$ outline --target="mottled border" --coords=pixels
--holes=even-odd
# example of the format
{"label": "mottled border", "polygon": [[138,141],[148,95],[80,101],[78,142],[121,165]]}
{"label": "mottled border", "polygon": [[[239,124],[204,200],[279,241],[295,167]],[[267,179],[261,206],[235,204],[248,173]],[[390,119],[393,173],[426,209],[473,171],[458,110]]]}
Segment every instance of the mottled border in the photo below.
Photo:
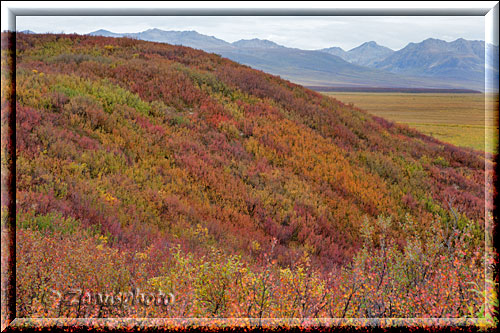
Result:
{"label": "mottled border", "polygon": [[[186,9],[160,8],[126,9],[60,8],[47,9],[41,8],[8,8],[8,25],[10,32],[2,33],[2,47],[10,49],[9,59],[2,58],[2,72],[9,82],[2,82],[2,94],[8,102],[1,107],[8,112],[2,112],[2,123],[8,126],[2,126],[2,140],[6,140],[2,146],[2,160],[1,191],[2,197],[1,228],[1,329],[11,331],[41,329],[72,330],[123,331],[150,330],[207,330],[268,329],[272,330],[296,328],[307,330],[329,330],[333,328],[341,330],[366,330],[374,328],[411,330],[415,329],[440,330],[444,328],[471,331],[479,329],[493,329],[491,322],[485,319],[474,319],[396,318],[356,319],[316,318],[312,319],[255,319],[233,318],[217,319],[207,318],[203,319],[191,318],[166,319],[144,318],[75,319],[69,318],[16,318],[15,313],[16,309],[15,284],[16,280],[15,259],[15,216],[16,210],[15,189],[15,16],[191,16],[355,16],[486,16],[486,29],[491,29],[491,34],[498,42],[498,15],[499,3],[493,8],[434,8],[405,9],[401,8],[383,8],[365,9],[361,8],[317,9]],[[487,268],[487,277],[494,281],[498,280],[495,268],[498,262],[496,255],[495,229],[497,214],[486,216],[486,260],[493,264],[493,269]],[[493,201],[496,209],[498,200],[497,190],[493,192],[495,197],[485,199]],[[498,154],[492,167],[498,175]],[[495,176],[492,182],[497,189],[500,180]],[[498,105],[493,110],[498,111]]]}
{"label": "mottled border", "polygon": [[405,328],[409,330],[422,329],[434,331],[452,327],[465,331],[476,331],[478,327],[488,327],[488,322],[484,319],[467,319],[445,318],[437,319],[431,318],[427,319],[419,318],[376,318],[372,319],[338,318],[308,318],[304,319],[296,318],[277,319],[269,318],[226,318],[222,319],[208,318],[180,318],[166,319],[160,318],[138,319],[134,318],[104,319],[42,318],[34,318],[30,319],[15,319],[11,326],[14,331],[37,328],[78,329],[89,329],[101,331],[111,330],[130,331],[159,330],[163,331],[172,330],[185,330],[190,329],[203,330],[256,329],[271,330],[297,328],[304,330],[326,331],[333,328],[343,330],[356,330],[365,331],[375,328],[384,330]]}
{"label": "mottled border", "polygon": [[[15,319],[16,303],[16,291],[15,287],[16,279],[16,271],[15,256],[16,250],[15,223],[16,209],[15,164],[16,154],[15,150],[16,144],[15,126],[16,122],[15,117],[15,108],[16,104],[15,99],[15,70],[16,66],[15,61],[15,32],[7,32],[1,34],[2,54],[2,64],[1,68],[2,74],[1,92],[2,96],[2,118],[1,137],[2,141],[1,162],[1,327],[2,331],[6,328],[11,321]],[[10,52],[3,52],[4,48]],[[3,82],[5,77],[7,82]],[[4,105],[4,98],[6,102]]]}

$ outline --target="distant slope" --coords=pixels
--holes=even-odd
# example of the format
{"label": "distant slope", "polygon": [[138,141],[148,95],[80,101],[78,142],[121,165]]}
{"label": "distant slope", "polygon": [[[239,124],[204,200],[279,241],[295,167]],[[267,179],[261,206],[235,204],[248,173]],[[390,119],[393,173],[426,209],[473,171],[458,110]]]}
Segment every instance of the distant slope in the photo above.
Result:
{"label": "distant slope", "polygon": [[115,33],[105,30],[100,30],[92,32],[88,35],[96,36],[117,37],[126,37],[143,40],[166,43],[174,45],[181,45],[206,50],[204,49],[209,49],[223,47],[230,47],[231,44],[217,38],[200,34],[195,31],[166,31],[158,29],[149,29],[145,31],[136,33]]}
{"label": "distant slope", "polygon": [[227,58],[252,67],[284,78],[303,85],[332,86],[344,86],[401,87],[454,88],[458,87],[451,82],[424,79],[416,77],[407,77],[376,69],[372,69],[347,62],[339,57],[319,52],[282,47],[280,48],[263,48],[235,49],[221,48],[215,52]]}
{"label": "distant slope", "polygon": [[[447,42],[442,40],[429,38],[419,43],[410,43],[404,48],[395,52],[383,60],[374,64],[372,67],[398,74],[407,75],[416,75],[424,77],[431,77],[441,79],[447,79],[458,82],[469,82],[469,85],[477,87],[484,86],[485,68],[485,47],[483,41],[469,41],[462,39],[458,39],[452,42]],[[498,66],[492,68],[498,78]]]}
{"label": "distant slope", "polygon": [[376,42],[372,41],[370,42],[366,42],[359,46],[348,51],[349,61],[355,64],[369,67],[375,63],[380,61],[386,58],[394,52],[393,50],[384,46],[378,45]]}
{"label": "distant slope", "polygon": [[[467,88],[483,90],[484,85],[480,87],[476,84],[471,85],[467,83],[437,78],[423,78],[416,75],[405,75],[397,74],[375,68],[370,68],[350,63],[337,56],[325,52],[304,50],[285,47],[270,41],[257,39],[237,41],[231,44],[217,38],[200,34],[194,31],[165,31],[158,29],[151,29],[143,32],[126,34],[117,34],[101,30],[90,34],[116,37],[121,36],[150,41],[187,46],[218,54],[245,65],[271,73],[300,84],[312,86],[358,86],[418,88]],[[360,62],[365,62],[362,52],[369,51],[373,54],[368,63],[374,61],[374,57],[387,52],[386,48],[372,43],[368,43],[352,50],[352,55]]]}
{"label": "distant slope", "polygon": [[369,41],[371,42],[366,42],[348,51],[344,51],[341,47],[334,47],[317,50],[319,51],[339,56],[343,59],[351,63],[363,66],[372,66],[376,62],[380,61],[391,55],[394,51],[384,46],[379,45],[373,41]]}
{"label": "distant slope", "polygon": [[88,34],[91,36],[96,36],[113,37],[122,37],[127,34],[125,34],[115,33],[107,30],[101,29],[98,30],[90,33]]}
{"label": "distant slope", "polygon": [[243,39],[232,43],[233,47],[246,49],[251,48],[266,49],[283,48],[285,47],[278,44],[268,40],[264,40],[255,38],[253,39],[246,39],[248,40]]}
{"label": "distant slope", "polygon": [[340,57],[345,60],[348,61],[349,57],[348,58],[348,53],[340,47],[329,47],[331,48],[326,48],[318,50],[319,51],[327,53]]}

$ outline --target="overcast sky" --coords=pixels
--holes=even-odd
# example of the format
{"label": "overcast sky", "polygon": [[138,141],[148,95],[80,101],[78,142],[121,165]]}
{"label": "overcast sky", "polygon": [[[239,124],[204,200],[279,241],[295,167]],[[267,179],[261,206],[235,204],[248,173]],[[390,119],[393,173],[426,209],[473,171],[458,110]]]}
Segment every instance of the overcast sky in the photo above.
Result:
{"label": "overcast sky", "polygon": [[472,40],[485,40],[485,19],[481,16],[458,16],[436,17],[413,16],[409,17],[393,16],[303,16],[277,17],[265,16],[253,17],[247,16],[231,17],[203,16],[199,17],[189,16],[157,16],[153,17],[137,16],[133,17],[73,16],[17,16],[16,31],[29,30],[39,33],[47,32],[60,33],[74,33],[85,34],[100,29],[105,29],[114,32],[138,32],[153,28],[182,31],[193,30],[231,42],[241,39],[257,38],[270,40],[285,46],[306,49],[317,49],[338,46],[348,50],[367,41],[373,41],[396,50],[403,48],[410,42],[419,42],[430,37],[450,41],[460,38]]}

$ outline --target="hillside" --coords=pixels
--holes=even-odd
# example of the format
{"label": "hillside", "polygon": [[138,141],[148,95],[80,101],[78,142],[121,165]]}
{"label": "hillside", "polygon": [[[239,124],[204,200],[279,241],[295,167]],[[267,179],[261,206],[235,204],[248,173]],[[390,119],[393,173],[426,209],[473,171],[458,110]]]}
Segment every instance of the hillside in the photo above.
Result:
{"label": "hillside", "polygon": [[[121,291],[136,287],[174,292],[180,300],[167,313],[149,308],[132,313],[126,309],[100,309],[94,316],[245,316],[298,317],[323,316],[437,316],[438,312],[460,317],[469,305],[479,308],[480,300],[464,281],[481,281],[483,270],[480,262],[485,212],[485,163],[489,163],[480,153],[445,144],[402,125],[398,125],[279,78],[215,55],[186,47],[130,39],[71,35],[45,35],[17,34],[17,124],[18,296],[21,300],[18,310],[22,315],[59,316],[75,308],[56,311],[49,306],[29,301],[38,295],[31,285],[46,286]],[[376,275],[392,261],[391,267],[427,267],[422,278],[419,272],[383,270],[395,276],[407,276],[392,289]],[[389,310],[379,308],[389,295],[409,299]],[[460,290],[466,293],[451,299],[442,296]],[[452,290],[440,289],[443,276]],[[423,293],[413,291],[416,278]],[[256,289],[259,283],[265,290],[251,296]],[[349,286],[362,280],[363,289]]]}

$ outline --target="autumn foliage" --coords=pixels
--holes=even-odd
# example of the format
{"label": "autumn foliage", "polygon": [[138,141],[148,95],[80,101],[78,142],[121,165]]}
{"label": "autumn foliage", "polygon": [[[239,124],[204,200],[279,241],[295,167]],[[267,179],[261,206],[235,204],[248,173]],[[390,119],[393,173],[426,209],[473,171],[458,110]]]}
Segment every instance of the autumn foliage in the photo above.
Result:
{"label": "autumn foliage", "polygon": [[[485,183],[485,167],[491,162],[475,151],[457,148],[289,82],[211,54],[189,48],[128,39],[66,35],[17,35],[16,81],[17,103],[17,259],[18,317],[296,317],[484,317],[484,227],[486,215],[492,208],[490,184]],[[99,291],[115,295],[132,290],[171,293],[177,298],[170,306],[118,306],[55,302],[52,290],[74,290]]]}

